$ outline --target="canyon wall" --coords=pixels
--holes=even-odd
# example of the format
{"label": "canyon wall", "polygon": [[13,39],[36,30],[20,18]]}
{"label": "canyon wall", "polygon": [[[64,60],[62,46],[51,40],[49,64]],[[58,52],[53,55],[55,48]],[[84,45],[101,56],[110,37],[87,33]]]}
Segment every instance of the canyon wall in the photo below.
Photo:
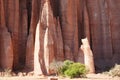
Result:
{"label": "canyon wall", "polygon": [[120,30],[120,1],[118,0],[0,0],[0,69],[7,69],[7,68],[17,71],[15,70],[20,70],[24,69],[30,71],[34,70],[35,75],[36,74],[49,74],[50,72],[49,68],[48,67],[53,60],[55,60],[62,61],[67,59],[72,60],[78,62],[80,62],[80,57],[79,55],[83,54],[80,52],[80,48],[82,43],[81,39],[87,38],[89,42],[91,50],[92,50],[94,58],[95,66],[96,70],[105,70],[110,67],[117,63],[118,65],[120,62],[120,34],[119,36]]}

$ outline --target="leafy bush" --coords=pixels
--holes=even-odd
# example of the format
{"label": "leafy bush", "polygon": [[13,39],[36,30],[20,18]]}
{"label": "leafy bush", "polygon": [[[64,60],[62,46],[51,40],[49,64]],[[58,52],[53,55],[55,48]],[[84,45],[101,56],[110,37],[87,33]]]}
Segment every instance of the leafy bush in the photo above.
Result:
{"label": "leafy bush", "polygon": [[59,75],[66,76],[71,78],[80,77],[85,77],[85,75],[87,71],[84,64],[78,63],[74,63],[73,61],[67,60],[63,62],[59,61],[55,61],[55,59],[50,65],[50,69],[52,70],[57,74],[55,75]]}
{"label": "leafy bush", "polygon": [[60,70],[62,75],[67,76],[71,78],[78,77],[84,77],[87,71],[85,67],[85,65],[79,63],[75,63],[71,61],[67,60],[65,62],[64,60],[64,65],[63,66]]}
{"label": "leafy bush", "polygon": [[64,63],[65,66],[68,66],[74,63],[74,62],[69,60],[65,60]]}
{"label": "leafy bush", "polygon": [[118,65],[116,64],[108,73],[109,75],[115,77],[116,76],[120,77],[120,65]]}
{"label": "leafy bush", "polygon": [[65,75],[71,78],[78,77],[85,75],[86,71],[85,66],[83,64],[77,63],[73,63],[73,65],[72,63],[66,71],[65,70]]}
{"label": "leafy bush", "polygon": [[69,68],[70,65],[74,63],[74,62],[69,60],[65,60],[63,63],[63,66],[62,67],[59,71],[60,75],[64,76],[65,75],[65,71]]}

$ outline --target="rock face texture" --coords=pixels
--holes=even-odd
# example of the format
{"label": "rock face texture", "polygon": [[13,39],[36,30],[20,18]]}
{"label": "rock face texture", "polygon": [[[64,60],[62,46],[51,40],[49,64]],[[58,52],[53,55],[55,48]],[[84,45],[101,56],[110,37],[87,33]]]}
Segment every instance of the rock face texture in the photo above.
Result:
{"label": "rock face texture", "polygon": [[[119,36],[120,30],[120,0],[0,0],[0,69],[6,69],[19,70],[26,69],[30,71],[34,70],[35,75],[36,74],[49,74],[50,72],[49,68],[48,67],[53,60],[57,60],[62,61],[67,59],[84,63],[84,55],[81,53],[87,53],[92,51],[94,60],[95,69],[98,70],[105,70],[110,67],[117,63],[120,64],[120,34]],[[87,51],[81,50],[80,47],[82,45],[82,41],[81,40],[85,38],[88,40],[89,44],[89,50]]]}
{"label": "rock face texture", "polygon": [[[81,59],[84,58],[84,63],[86,67],[87,69],[88,67],[89,73],[95,73],[94,61],[93,54],[89,45],[88,39],[86,38],[81,40],[82,42],[81,48],[81,52],[82,52],[84,53],[79,53],[80,55],[83,54],[84,56],[85,57],[81,56],[83,57],[80,56]],[[81,62],[81,61],[80,60],[80,62]]]}

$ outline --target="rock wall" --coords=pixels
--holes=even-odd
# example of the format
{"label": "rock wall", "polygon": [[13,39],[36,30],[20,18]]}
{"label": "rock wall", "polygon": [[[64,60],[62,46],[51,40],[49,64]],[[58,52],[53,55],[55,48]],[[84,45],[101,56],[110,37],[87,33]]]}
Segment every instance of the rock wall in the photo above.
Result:
{"label": "rock wall", "polygon": [[75,61],[79,61],[79,49],[81,45],[82,44],[81,39],[86,38],[88,39],[93,53],[95,65],[96,70],[104,70],[108,68],[117,63],[119,64],[120,62],[120,34],[119,36],[120,30],[120,14],[120,1],[118,0],[64,0],[0,0],[0,68],[3,69],[9,68],[15,70],[23,69],[30,70],[34,70],[36,74],[45,74],[50,73],[48,67],[53,60],[60,60],[62,61],[67,59]]}

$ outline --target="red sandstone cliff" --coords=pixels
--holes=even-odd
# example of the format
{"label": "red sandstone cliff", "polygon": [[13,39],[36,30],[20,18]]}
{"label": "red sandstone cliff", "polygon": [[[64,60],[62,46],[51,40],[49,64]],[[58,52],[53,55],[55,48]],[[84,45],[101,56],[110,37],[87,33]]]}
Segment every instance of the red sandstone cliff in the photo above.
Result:
{"label": "red sandstone cliff", "polygon": [[81,45],[82,44],[81,39],[86,38],[88,39],[93,53],[95,65],[96,69],[100,69],[102,70],[108,68],[106,67],[110,67],[116,63],[120,63],[120,34],[119,36],[120,30],[120,1],[118,0],[0,0],[0,68],[3,69],[9,68],[15,70],[23,69],[24,68],[30,70],[35,70],[35,73],[44,74],[49,73],[49,70],[47,66],[54,60],[52,59],[60,60],[71,59],[69,60],[79,61],[79,57],[80,53],[79,49]]}

